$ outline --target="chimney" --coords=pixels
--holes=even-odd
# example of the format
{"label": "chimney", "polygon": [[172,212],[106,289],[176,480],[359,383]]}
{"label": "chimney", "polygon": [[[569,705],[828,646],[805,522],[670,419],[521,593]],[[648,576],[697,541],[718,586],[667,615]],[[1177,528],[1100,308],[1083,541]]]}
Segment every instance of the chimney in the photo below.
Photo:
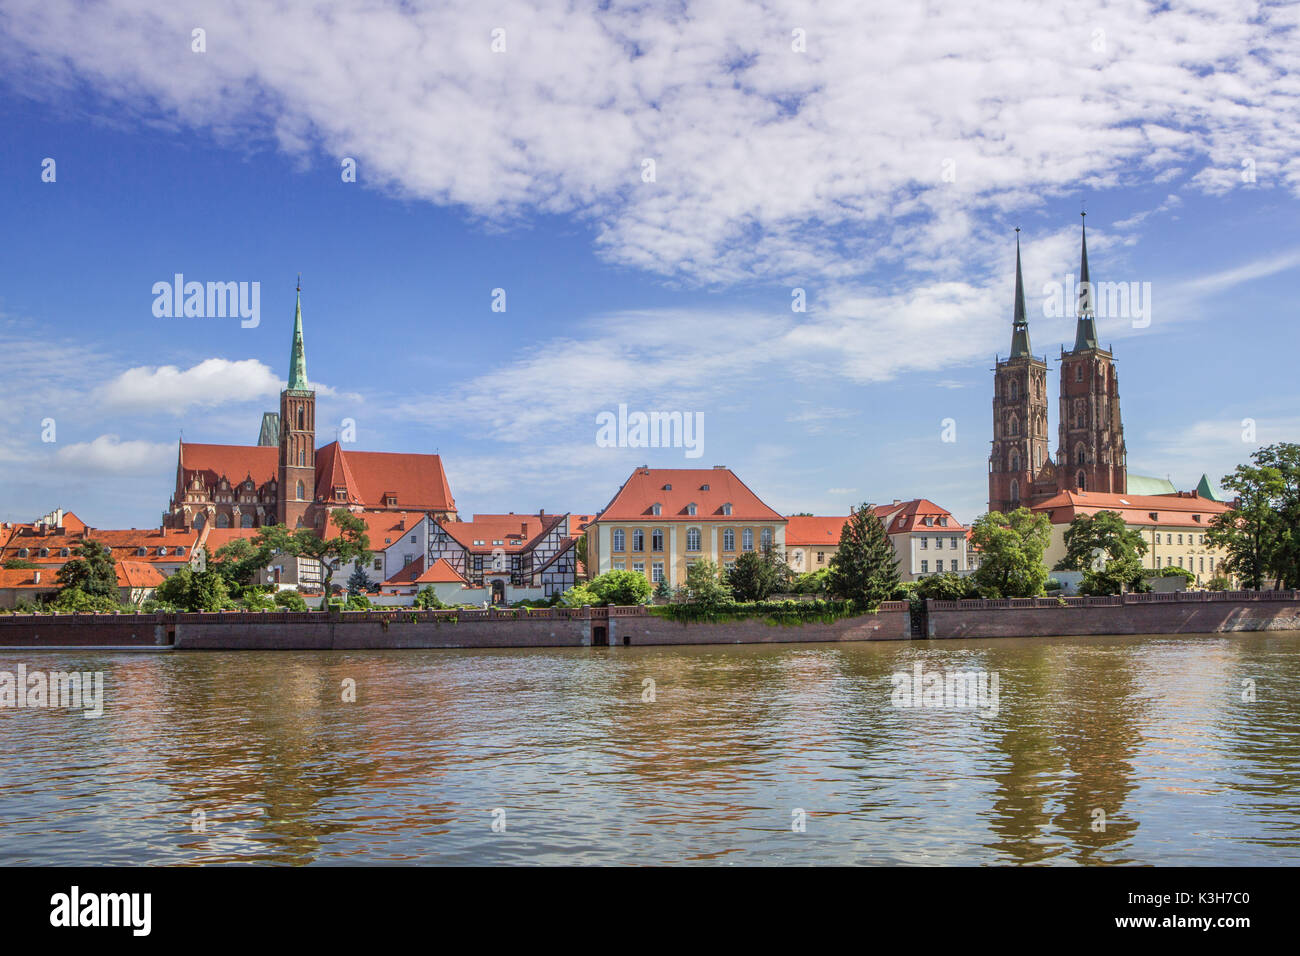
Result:
{"label": "chimney", "polygon": [[894,498],[891,506],[897,506],[901,504],[901,500]]}
{"label": "chimney", "polygon": [[400,518],[398,524],[398,530],[404,531],[406,526],[405,518]]}
{"label": "chimney", "polygon": [[41,581],[41,572],[39,569],[34,571],[34,583],[39,585]]}
{"label": "chimney", "polygon": [[521,532],[522,536],[527,537],[528,531],[528,527],[527,522],[521,522]]}

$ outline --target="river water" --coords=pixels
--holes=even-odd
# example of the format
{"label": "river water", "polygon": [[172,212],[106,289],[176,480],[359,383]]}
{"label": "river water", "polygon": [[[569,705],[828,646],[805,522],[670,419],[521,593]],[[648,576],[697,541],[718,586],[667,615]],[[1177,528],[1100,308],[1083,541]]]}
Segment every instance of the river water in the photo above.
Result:
{"label": "river water", "polygon": [[[396,863],[807,864],[1300,864],[1300,632],[1238,635],[704,647],[358,652],[158,653],[0,652],[0,671],[100,670],[104,676],[104,714],[96,720],[67,709],[0,709],[0,864]],[[894,687],[911,689],[918,662],[924,674],[974,670],[996,678],[996,706],[902,707]]]}

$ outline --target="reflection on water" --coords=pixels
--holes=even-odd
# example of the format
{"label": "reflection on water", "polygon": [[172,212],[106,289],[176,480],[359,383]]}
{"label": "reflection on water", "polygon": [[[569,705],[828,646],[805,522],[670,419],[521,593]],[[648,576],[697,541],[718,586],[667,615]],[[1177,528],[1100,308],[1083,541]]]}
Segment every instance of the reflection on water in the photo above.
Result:
{"label": "reflection on water", "polygon": [[[1296,703],[1300,698],[1300,632],[1176,638],[1109,638],[774,646],[310,653],[0,654],[0,669],[104,670],[106,716],[95,721],[67,711],[0,710],[0,862],[11,864],[274,862],[305,863],[1058,863],[1297,864],[1300,860]],[[891,676],[921,661],[926,669],[984,669],[1000,676],[999,711],[893,708]],[[356,680],[357,702],[343,702],[344,680]],[[792,830],[796,809],[806,812],[806,832]],[[1254,680],[1256,701],[1241,699],[1245,680]],[[496,809],[504,810],[505,832],[492,830]],[[654,702],[644,701],[646,677],[654,681]]]}

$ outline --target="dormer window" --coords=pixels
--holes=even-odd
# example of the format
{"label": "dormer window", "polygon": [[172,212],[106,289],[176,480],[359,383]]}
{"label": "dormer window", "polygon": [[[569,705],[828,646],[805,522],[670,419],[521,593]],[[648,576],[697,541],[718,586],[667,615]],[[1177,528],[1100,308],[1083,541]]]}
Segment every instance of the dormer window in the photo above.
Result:
{"label": "dormer window", "polygon": [[183,556],[185,552],[185,546],[177,546],[174,552],[176,556]]}
{"label": "dormer window", "polygon": [[137,547],[136,552],[136,556],[143,557],[147,555],[147,549],[144,547]]}
{"label": "dormer window", "polygon": [[1194,514],[1193,516],[1193,520],[1199,523],[1201,520],[1201,515],[1199,514]]}
{"label": "dormer window", "polygon": [[662,514],[662,505],[656,502],[652,506],[651,513],[657,516]]}
{"label": "dormer window", "polygon": [[938,522],[939,526],[943,527],[947,527],[947,516],[942,516],[938,518]]}
{"label": "dormer window", "polygon": [[38,556],[43,558],[49,556],[49,548],[41,547],[43,548],[39,549]]}
{"label": "dormer window", "polygon": [[390,493],[384,494],[384,503],[386,507],[393,507],[397,505],[397,495]]}
{"label": "dormer window", "polygon": [[166,556],[168,552],[168,548],[164,546],[160,546],[157,550],[158,556]]}
{"label": "dormer window", "polygon": [[694,517],[697,513],[697,505],[693,502],[687,505],[687,514]]}
{"label": "dormer window", "polygon": [[27,558],[30,552],[28,548],[20,548],[18,551],[18,558]]}
{"label": "dormer window", "polygon": [[66,547],[60,548],[59,555],[62,557],[66,557],[70,556],[70,549]]}
{"label": "dormer window", "polygon": [[1159,516],[1157,512],[1149,512],[1149,518],[1153,521],[1158,521]]}
{"label": "dormer window", "polygon": [[669,482],[669,484],[665,484],[661,490],[670,491],[672,490],[672,486]]}
{"label": "dormer window", "polygon": [[700,490],[706,492],[710,490],[710,485],[706,483],[700,486]]}
{"label": "dormer window", "polygon": [[732,504],[728,502],[722,505],[722,514],[726,516],[732,516]]}

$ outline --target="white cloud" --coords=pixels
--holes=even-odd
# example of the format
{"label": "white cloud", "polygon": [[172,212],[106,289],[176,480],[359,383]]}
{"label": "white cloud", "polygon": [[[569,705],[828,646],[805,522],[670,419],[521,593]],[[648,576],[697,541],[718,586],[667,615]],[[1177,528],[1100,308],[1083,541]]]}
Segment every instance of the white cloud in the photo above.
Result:
{"label": "white cloud", "polygon": [[178,415],[193,406],[208,407],[276,396],[284,386],[283,382],[266,364],[254,359],[235,361],[217,358],[209,358],[184,371],[175,365],[134,367],[122,373],[98,389],[98,398],[109,408],[127,410],[150,410],[167,409]]}
{"label": "white cloud", "polygon": [[[1189,170],[1191,185],[1213,192],[1279,187],[1300,195],[1298,8],[1243,0],[1158,8],[1138,0],[1081,0],[1054,14],[1027,0],[802,3],[719,0],[667,16],[654,5],[614,3],[595,8],[505,0],[488,10],[472,0],[421,8],[408,4],[287,2],[153,5],[127,0],[80,6],[9,0],[0,48],[12,79],[37,98],[91,87],[114,101],[116,115],[204,130],[233,145],[270,143],[297,159],[355,157],[364,183],[443,204],[457,204],[494,225],[523,212],[574,214],[591,222],[599,251],[612,261],[711,283],[747,276],[847,278],[883,262],[943,273],[959,264],[979,221],[1074,191],[1109,188],[1136,169],[1163,183]],[[207,30],[207,53],[190,52],[190,30],[199,22]],[[505,27],[507,52],[491,53],[491,30]],[[807,31],[806,53],[790,49],[794,27]],[[656,182],[640,180],[645,157],[656,160]],[[1253,164],[1255,183],[1243,182],[1243,159]]]}
{"label": "white cloud", "polygon": [[177,450],[176,444],[156,443],[139,440],[122,441],[116,434],[100,435],[90,442],[75,443],[60,447],[54,457],[59,469],[79,472],[129,474],[140,474],[152,477],[166,473],[169,467],[174,469]]}

